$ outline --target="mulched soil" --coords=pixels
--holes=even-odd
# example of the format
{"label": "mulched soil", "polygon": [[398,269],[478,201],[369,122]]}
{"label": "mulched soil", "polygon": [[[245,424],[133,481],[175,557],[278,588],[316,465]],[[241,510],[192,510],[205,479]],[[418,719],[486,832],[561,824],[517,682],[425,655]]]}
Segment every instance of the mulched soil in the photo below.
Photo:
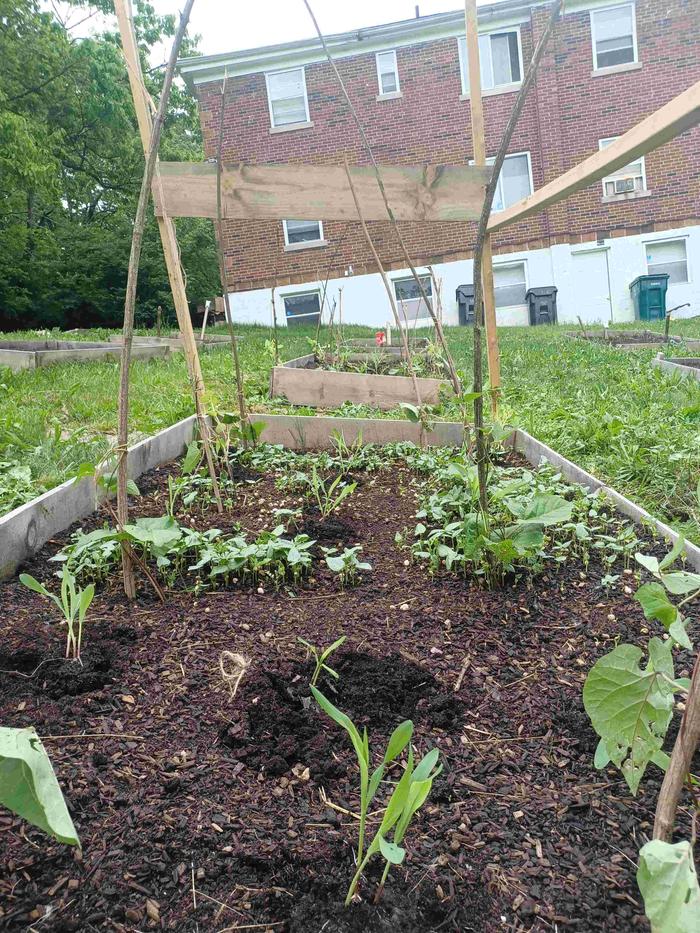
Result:
{"label": "mulched soil", "polygon": [[[393,544],[395,532],[414,524],[415,491],[409,471],[396,467],[366,476],[322,537],[317,516],[306,515],[304,527],[325,545],[361,543],[374,571],[344,593],[324,567],[303,587],[273,591],[235,588],[200,594],[173,592],[162,607],[142,581],[138,601],[127,605],[116,579],[99,591],[87,626],[83,668],[61,660],[63,633],[49,604],[14,581],[1,585],[0,721],[7,726],[34,725],[45,740],[82,841],[82,853],[49,841],[42,833],[3,811],[0,881],[0,929],[48,931],[239,930],[310,933],[542,930],[623,931],[648,928],[634,879],[638,848],[650,830],[660,780],[651,768],[635,801],[614,769],[597,773],[591,761],[597,741],[582,707],[581,685],[593,661],[620,640],[638,640],[646,623],[632,596],[634,577],[623,573],[612,591],[600,589],[601,567],[575,565],[489,593],[460,578],[432,579]],[[341,906],[353,867],[358,799],[355,761],[347,737],[310,702],[307,685],[311,667],[296,636],[325,647],[343,633],[348,640],[330,661],[341,677],[321,686],[368,733],[376,758],[399,720],[413,718],[418,752],[439,746],[444,768],[407,838],[407,860],[392,871],[380,905],[371,904],[381,867],[377,862],[361,887],[362,900],[347,909]],[[296,497],[278,492],[271,477],[247,481],[232,515],[192,514],[197,527],[231,528],[238,521],[253,534],[275,524],[271,509],[295,505]],[[166,470],[145,476],[135,514],[162,514]],[[219,657],[227,649],[252,660],[234,699],[220,673]],[[61,538],[47,546],[28,570],[46,581]],[[690,673],[687,656],[678,673]]]}

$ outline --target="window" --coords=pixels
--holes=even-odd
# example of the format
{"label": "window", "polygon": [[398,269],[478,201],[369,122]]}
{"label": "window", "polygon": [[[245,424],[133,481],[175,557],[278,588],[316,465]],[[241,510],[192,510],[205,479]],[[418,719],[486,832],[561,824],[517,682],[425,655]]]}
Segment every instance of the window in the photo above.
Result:
{"label": "window", "polygon": [[291,247],[309,245],[325,242],[323,236],[323,228],[322,221],[297,220],[283,220],[283,227],[285,243],[286,247]]}
{"label": "window", "polygon": [[299,68],[266,74],[271,127],[278,127],[293,124],[309,122],[309,117],[304,68]]}
{"label": "window", "polygon": [[[607,197],[646,190],[646,182],[644,156],[639,159],[617,170],[602,180],[603,194]],[[599,140],[599,147],[601,151],[620,137],[611,137]]]}
{"label": "window", "polygon": [[[413,276],[397,279],[393,281],[396,298],[399,301],[407,301],[421,298],[421,294],[417,284]],[[425,292],[428,298],[432,298],[432,284],[430,275],[419,275],[418,277]]]}
{"label": "window", "polygon": [[[532,180],[530,158],[529,152],[506,155],[502,168],[494,196],[492,208],[494,212],[501,211],[532,193]],[[486,165],[494,165],[495,158],[486,158]],[[469,164],[474,164],[472,159]]]}
{"label": "window", "polygon": [[396,51],[378,52],[376,57],[379,91],[379,95],[394,94],[400,91]]}
{"label": "window", "polygon": [[527,289],[525,271],[525,263],[522,262],[499,266],[497,265],[493,267],[495,308],[504,308],[522,305],[526,305],[526,293]]}
{"label": "window", "polygon": [[633,3],[591,11],[591,27],[594,69],[602,69],[637,61],[635,12]]}
{"label": "window", "polygon": [[669,240],[645,244],[648,275],[669,273],[668,285],[689,282],[686,246],[685,240],[680,240]]}
{"label": "window", "polygon": [[[479,50],[482,90],[489,90],[508,85],[520,83],[522,74],[520,39],[519,29],[479,36]],[[462,89],[463,94],[469,94],[468,58],[465,38],[460,37],[458,41]]]}
{"label": "window", "polygon": [[286,319],[288,325],[317,325],[320,315],[320,292],[314,291],[283,296]]}

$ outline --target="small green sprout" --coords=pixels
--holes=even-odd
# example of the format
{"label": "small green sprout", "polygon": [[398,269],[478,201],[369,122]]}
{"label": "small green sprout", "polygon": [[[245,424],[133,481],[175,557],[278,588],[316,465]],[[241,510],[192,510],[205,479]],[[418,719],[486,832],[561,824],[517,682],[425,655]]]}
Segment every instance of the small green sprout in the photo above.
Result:
{"label": "small green sprout", "polygon": [[76,589],[74,575],[64,567],[60,572],[61,582],[60,596],[52,593],[48,590],[32,576],[24,573],[19,576],[20,582],[33,591],[53,601],[63,615],[67,628],[66,658],[71,658],[80,662],[80,657],[83,623],[89,607],[94,597],[95,589],[94,584],[90,583],[87,587]]}
{"label": "small green sprout", "polygon": [[331,675],[335,680],[339,679],[338,673],[327,665],[325,663],[329,656],[339,648],[346,640],[346,636],[342,636],[325,649],[320,650],[303,638],[298,637],[297,641],[304,645],[312,655],[316,663],[314,671],[310,681],[310,687],[315,687],[321,672],[325,671]]}
{"label": "small green sprout", "polygon": [[338,575],[342,586],[353,584],[359,580],[360,571],[372,571],[372,564],[358,560],[357,554],[362,550],[361,544],[350,548],[346,548],[338,555],[335,548],[322,548],[326,556],[325,562],[329,569]]}
{"label": "small green sprout", "polygon": [[[415,768],[410,744],[413,733],[413,723],[409,719],[399,724],[390,737],[381,764],[370,774],[371,761],[368,737],[366,727],[361,735],[349,717],[336,708],[319,690],[312,686],[311,691],[322,710],[348,733],[357,757],[360,773],[360,815],[356,870],[349,887],[345,901],[346,907],[351,903],[363,872],[372,856],[379,852],[386,862],[375,902],[380,898],[391,865],[401,863],[406,855],[401,843],[413,817],[428,797],[434,780],[441,771],[443,766],[437,766],[439,750],[434,749],[427,753]],[[364,846],[368,808],[378,789],[386,769],[408,746],[408,758],[403,775],[396,785],[387,805],[379,828],[366,850]],[[393,831],[393,840],[387,838]]]}

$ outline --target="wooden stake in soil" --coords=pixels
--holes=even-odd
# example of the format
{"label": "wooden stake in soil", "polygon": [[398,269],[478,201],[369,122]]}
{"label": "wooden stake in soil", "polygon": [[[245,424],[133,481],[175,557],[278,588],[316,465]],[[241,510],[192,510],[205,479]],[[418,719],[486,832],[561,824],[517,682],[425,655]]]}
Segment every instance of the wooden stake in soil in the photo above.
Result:
{"label": "wooden stake in soil", "polygon": [[[241,431],[244,446],[247,446],[247,418],[244,389],[237,344],[231,312],[229,291],[226,273],[223,236],[222,199],[222,160],[223,138],[227,77],[225,72],[222,84],[221,99],[221,106],[217,152],[217,209],[216,230],[217,252],[225,309],[225,314],[230,340],[235,374]],[[228,450],[226,456],[228,466]]]}
{"label": "wooden stake in soil", "polygon": [[700,744],[700,652],[696,659],[679,732],[674,745],[670,762],[663,781],[657,804],[653,834],[654,840],[671,841],[676,813],[681,792],[689,772],[694,754]]}
{"label": "wooden stake in soil", "polygon": [[[441,323],[437,319],[427,293],[410,257],[393,211],[389,203],[380,170],[367,135],[351,100],[310,5],[309,0],[303,0],[323,48],[357,128],[366,151],[370,159],[386,211],[400,247],[404,260],[409,268],[424,302],[432,319],[447,362],[455,394],[459,396],[461,392],[461,386],[450,351],[447,345]],[[357,197],[353,191],[354,200],[357,204]],[[396,325],[401,327],[400,322]]]}
{"label": "wooden stake in soil", "polygon": [[[194,405],[200,435],[208,463],[218,510],[222,511],[219,489],[211,455],[208,424],[204,416],[201,402],[204,386],[199,357],[190,315],[174,223],[162,209],[157,220],[177,318],[194,399]],[[139,129],[145,156],[149,157],[152,123],[151,108],[155,110],[144,84],[138,48],[134,32],[129,0],[113,0],[119,27],[123,51]],[[163,202],[157,158],[154,174],[154,184],[161,203]]]}
{"label": "wooden stake in soil", "polygon": [[[474,382],[473,389],[476,394],[474,402],[474,425],[477,467],[479,480],[479,499],[484,521],[488,519],[487,476],[488,464],[487,446],[483,415],[483,371],[481,337],[481,329],[484,323],[484,312],[482,270],[488,223],[496,187],[506,154],[530,87],[534,81],[539,63],[550,36],[559,18],[564,0],[555,0],[551,10],[550,18],[537,44],[502,137],[494,162],[492,176],[486,190],[486,195],[478,225],[474,257]],[[469,29],[476,29],[476,0],[465,0],[465,17]],[[470,81],[474,61],[470,59]],[[468,33],[467,38],[468,48],[471,41]],[[475,88],[471,85],[472,95]]]}
{"label": "wooden stake in soil", "polygon": [[[153,123],[148,154],[142,180],[133,231],[125,300],[123,332],[120,372],[118,434],[117,513],[119,522],[123,527],[128,521],[127,469],[128,433],[129,383],[130,360],[133,336],[137,281],[148,204],[165,114],[169,99],[178,53],[187,25],[194,0],[186,0],[168,62],[159,103]],[[131,555],[124,542],[122,546],[122,561],[125,593],[129,599],[134,598],[136,592]]]}

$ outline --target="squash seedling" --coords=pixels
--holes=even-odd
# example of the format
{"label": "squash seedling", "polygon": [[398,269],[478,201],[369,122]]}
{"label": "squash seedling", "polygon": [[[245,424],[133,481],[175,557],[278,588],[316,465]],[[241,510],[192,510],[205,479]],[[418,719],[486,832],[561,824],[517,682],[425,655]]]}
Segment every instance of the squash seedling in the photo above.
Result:
{"label": "squash seedling", "polygon": [[53,601],[61,613],[67,626],[66,658],[71,658],[82,663],[80,657],[83,623],[89,607],[94,597],[95,589],[93,582],[84,588],[76,588],[74,575],[64,567],[60,572],[61,582],[60,596],[50,592],[30,574],[20,574],[19,581],[33,591]]}
{"label": "squash seedling", "polygon": [[[413,732],[413,723],[409,720],[400,723],[390,736],[381,764],[370,774],[371,761],[367,729],[363,730],[362,737],[351,719],[334,706],[319,690],[312,686],[311,691],[322,710],[348,733],[357,757],[360,774],[360,812],[358,846],[356,862],[357,868],[350,884],[345,901],[346,907],[351,903],[364,870],[374,854],[381,853],[386,862],[380,885],[374,901],[380,899],[391,865],[401,863],[406,855],[401,843],[413,817],[428,797],[433,781],[443,768],[437,765],[439,750],[434,749],[427,753],[416,768],[410,743]],[[407,746],[409,750],[406,767],[389,800],[380,826],[366,850],[364,846],[368,808],[377,791],[388,765],[399,757]],[[393,831],[393,840],[387,838]]]}
{"label": "squash seedling", "polygon": [[329,656],[339,648],[346,641],[346,636],[342,636],[325,649],[320,650],[303,638],[298,637],[297,641],[304,645],[312,655],[315,661],[315,668],[310,681],[310,686],[314,688],[322,671],[325,671],[335,679],[339,679],[339,674],[325,663]]}

